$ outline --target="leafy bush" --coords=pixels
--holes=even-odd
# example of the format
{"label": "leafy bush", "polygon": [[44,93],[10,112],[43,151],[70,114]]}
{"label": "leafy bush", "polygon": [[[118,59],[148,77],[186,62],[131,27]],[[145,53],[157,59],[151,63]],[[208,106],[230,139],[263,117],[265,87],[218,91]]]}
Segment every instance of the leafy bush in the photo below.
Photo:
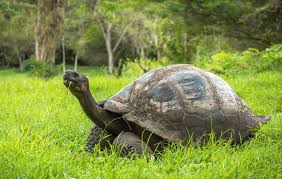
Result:
{"label": "leafy bush", "polygon": [[194,38],[191,42],[191,47],[194,48],[191,52],[193,54],[192,59],[192,63],[196,64],[200,66],[204,66],[205,64],[209,63],[210,59],[211,56],[223,50],[226,51],[231,51],[231,46],[230,48],[228,40],[224,37],[220,35],[216,36],[212,35],[208,36],[198,36]]}
{"label": "leafy bush", "polygon": [[232,53],[223,51],[219,53],[215,54],[208,58],[202,58],[206,63],[199,62],[194,65],[198,66],[217,73],[232,74],[253,73],[257,73],[265,71],[282,71],[282,44],[277,44],[279,45],[274,45],[268,48],[263,51],[259,51],[258,49],[251,48],[241,53]]}
{"label": "leafy bush", "polygon": [[29,72],[33,75],[37,77],[47,79],[52,77],[58,74],[60,70],[60,66],[55,66],[49,63],[45,62],[40,62],[34,59],[30,59],[25,61],[24,62],[23,67],[23,71]]}
{"label": "leafy bush", "polygon": [[[254,48],[250,48],[243,52],[230,52],[222,51],[211,56],[211,51],[205,49],[200,46],[197,51],[194,61],[194,65],[212,72],[216,73],[220,73],[228,75],[244,74],[257,73],[268,71],[282,71],[282,44],[278,44],[270,47],[262,51]],[[128,75],[141,76],[144,72],[162,66],[170,65],[168,59],[164,58],[160,60],[152,60],[148,59],[138,60],[128,60],[127,64],[123,69],[123,75]]]}

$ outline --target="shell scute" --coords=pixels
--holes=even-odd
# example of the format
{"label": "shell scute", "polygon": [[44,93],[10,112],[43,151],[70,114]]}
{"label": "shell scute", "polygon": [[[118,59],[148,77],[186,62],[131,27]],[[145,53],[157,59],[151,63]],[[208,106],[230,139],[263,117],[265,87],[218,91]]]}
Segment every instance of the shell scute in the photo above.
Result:
{"label": "shell scute", "polygon": [[192,72],[189,72],[185,71],[183,72],[179,72],[174,75],[174,78],[177,84],[182,90],[183,93],[186,99],[193,100],[201,100],[206,99],[206,91],[203,80],[200,76]]}

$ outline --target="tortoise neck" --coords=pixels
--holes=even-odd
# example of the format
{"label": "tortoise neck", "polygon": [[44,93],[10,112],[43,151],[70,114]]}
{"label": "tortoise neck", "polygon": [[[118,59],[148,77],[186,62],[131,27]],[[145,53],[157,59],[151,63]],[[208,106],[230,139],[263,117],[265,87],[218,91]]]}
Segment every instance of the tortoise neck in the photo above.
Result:
{"label": "tortoise neck", "polygon": [[98,126],[102,128],[105,128],[106,124],[103,120],[103,116],[101,114],[103,113],[103,109],[97,104],[90,91],[88,91],[79,97],[78,98],[80,104],[82,108],[86,114],[90,119],[90,120]]}
{"label": "tortoise neck", "polygon": [[119,116],[109,112],[100,107],[96,102],[92,95],[90,91],[89,90],[81,96],[79,97],[77,97],[80,104],[86,114],[90,119],[90,120],[98,126],[108,131],[113,134],[119,134],[120,130],[124,129],[124,124],[119,121],[121,120],[116,120]]}

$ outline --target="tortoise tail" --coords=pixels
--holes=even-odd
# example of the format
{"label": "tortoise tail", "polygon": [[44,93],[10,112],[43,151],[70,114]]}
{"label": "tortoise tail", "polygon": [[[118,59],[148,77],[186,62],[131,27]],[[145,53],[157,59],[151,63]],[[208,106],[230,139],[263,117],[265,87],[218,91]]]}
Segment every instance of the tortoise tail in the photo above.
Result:
{"label": "tortoise tail", "polygon": [[265,124],[272,118],[269,116],[257,116],[257,120],[263,124]]}

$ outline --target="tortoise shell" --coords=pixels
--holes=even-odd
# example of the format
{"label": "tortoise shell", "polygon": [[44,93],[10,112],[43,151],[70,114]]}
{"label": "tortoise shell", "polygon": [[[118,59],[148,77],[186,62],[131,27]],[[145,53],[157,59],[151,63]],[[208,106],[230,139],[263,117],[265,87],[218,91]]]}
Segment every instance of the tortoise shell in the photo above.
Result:
{"label": "tortoise shell", "polygon": [[158,68],[150,71],[146,73],[124,88],[105,102],[104,107],[105,109],[113,112],[122,114],[123,118],[138,125],[145,130],[149,131],[165,139],[177,142],[184,140],[191,136],[195,139],[202,139],[205,135],[214,131],[216,137],[231,138],[236,141],[249,136],[251,129],[259,126],[259,119],[247,106],[227,83],[219,77],[211,73],[190,65],[181,64]]}

